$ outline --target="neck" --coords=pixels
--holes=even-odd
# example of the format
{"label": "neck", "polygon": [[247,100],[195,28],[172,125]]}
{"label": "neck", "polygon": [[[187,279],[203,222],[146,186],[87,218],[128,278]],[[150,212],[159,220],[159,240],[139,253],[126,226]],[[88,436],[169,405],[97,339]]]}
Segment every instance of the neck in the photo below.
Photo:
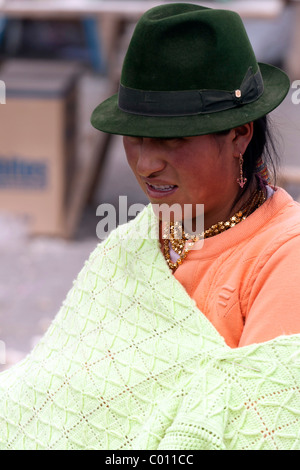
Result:
{"label": "neck", "polygon": [[[196,246],[198,241],[215,236],[227,230],[246,219],[254,211],[266,200],[266,190],[259,184],[255,184],[255,186],[251,185],[238,200],[237,204],[232,204],[232,209],[228,214],[228,219],[219,220],[207,228],[204,226],[204,231],[195,233],[187,233],[185,226],[183,232],[181,222],[175,222],[168,224],[161,223],[161,234],[162,250],[168,264],[172,271],[176,270],[186,257],[192,246]],[[175,251],[178,256],[176,260],[171,260],[170,247]]]}
{"label": "neck", "polygon": [[258,181],[254,177],[245,191],[242,191],[239,187],[237,190],[222,206],[216,210],[207,212],[204,213],[204,229],[206,230],[215,224],[221,221],[225,221],[230,219],[233,215],[237,213],[249,199],[256,189],[258,189]]}
{"label": "neck", "polygon": [[[208,211],[204,212],[204,219],[201,231],[202,230],[207,231],[217,224],[221,222],[222,223],[227,221],[241,210],[248,202],[252,200],[255,193],[257,189],[262,189],[263,185],[254,177],[245,191],[237,190],[237,191],[228,202],[227,204],[223,204],[220,210]],[[192,231],[193,233],[197,232],[197,220],[195,217],[190,223],[188,228],[188,232]],[[160,240],[162,243],[162,234],[167,226],[165,222],[161,222],[160,227]],[[187,231],[187,227],[183,226],[183,230]],[[265,196],[265,190],[264,193]]]}

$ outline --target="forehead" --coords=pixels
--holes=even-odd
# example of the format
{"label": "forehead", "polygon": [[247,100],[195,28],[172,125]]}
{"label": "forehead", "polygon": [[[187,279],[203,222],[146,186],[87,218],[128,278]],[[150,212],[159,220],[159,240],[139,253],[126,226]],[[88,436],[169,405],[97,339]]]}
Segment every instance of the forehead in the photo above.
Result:
{"label": "forehead", "polygon": [[156,156],[171,155],[185,156],[184,160],[186,161],[187,156],[203,154],[210,154],[214,155],[224,150],[227,145],[228,136],[220,136],[213,134],[207,134],[207,135],[192,137],[169,138],[129,137],[124,137],[124,147],[127,155],[152,155]]}

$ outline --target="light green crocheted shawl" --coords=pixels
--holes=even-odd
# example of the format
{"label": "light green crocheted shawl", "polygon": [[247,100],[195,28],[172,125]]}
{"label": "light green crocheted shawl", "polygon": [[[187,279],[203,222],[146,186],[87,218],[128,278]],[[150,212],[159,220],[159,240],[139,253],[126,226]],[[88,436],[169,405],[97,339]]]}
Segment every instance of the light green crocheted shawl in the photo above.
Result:
{"label": "light green crocheted shawl", "polygon": [[151,209],[149,205],[134,221],[120,227],[95,249],[79,275],[45,337],[25,360],[0,375],[0,449],[103,449],[108,450],[157,449],[300,449],[300,356],[300,336],[282,337],[266,343],[237,349],[230,349],[168,269],[160,250]]}

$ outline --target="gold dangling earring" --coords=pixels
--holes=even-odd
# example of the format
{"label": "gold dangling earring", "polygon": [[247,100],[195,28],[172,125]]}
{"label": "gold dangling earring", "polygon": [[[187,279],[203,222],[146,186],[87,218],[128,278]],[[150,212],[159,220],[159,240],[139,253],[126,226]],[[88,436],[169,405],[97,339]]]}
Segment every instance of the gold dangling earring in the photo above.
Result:
{"label": "gold dangling earring", "polygon": [[247,179],[243,174],[243,165],[244,159],[243,161],[243,156],[240,152],[239,162],[240,170],[240,175],[237,181],[241,188],[243,188],[247,181]]}

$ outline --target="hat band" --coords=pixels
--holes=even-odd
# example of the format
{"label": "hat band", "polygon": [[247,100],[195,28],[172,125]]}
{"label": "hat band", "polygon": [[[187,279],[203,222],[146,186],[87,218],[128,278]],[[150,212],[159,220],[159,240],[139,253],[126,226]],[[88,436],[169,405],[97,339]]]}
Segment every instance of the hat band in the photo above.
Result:
{"label": "hat band", "polygon": [[256,101],[262,94],[264,90],[263,79],[259,68],[255,74],[250,66],[239,89],[230,92],[226,91],[212,90],[158,91],[145,91],[126,87],[121,84],[119,88],[118,105],[121,110],[128,113],[146,116],[159,116],[164,117],[179,116],[183,116],[212,113],[226,110],[234,108]]}

